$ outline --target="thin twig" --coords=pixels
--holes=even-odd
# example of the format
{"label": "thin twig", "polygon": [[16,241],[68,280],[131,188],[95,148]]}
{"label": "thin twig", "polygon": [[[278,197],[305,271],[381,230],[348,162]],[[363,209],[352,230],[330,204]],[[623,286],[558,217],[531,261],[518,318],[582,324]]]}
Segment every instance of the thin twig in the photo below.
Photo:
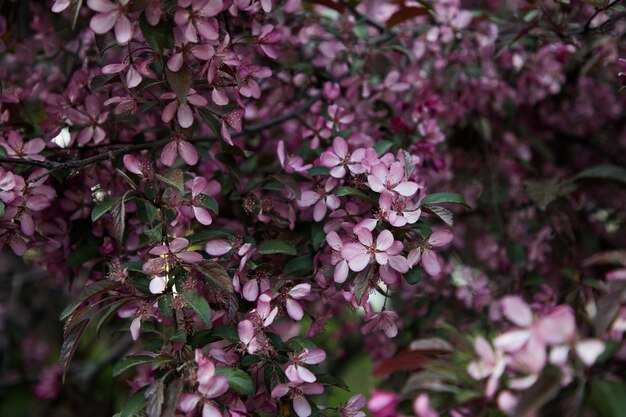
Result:
{"label": "thin twig", "polygon": [[[171,138],[166,138],[155,141],[145,143],[124,145],[119,147],[94,156],[74,161],[63,162],[47,161],[40,161],[31,159],[8,157],[0,157],[0,163],[6,163],[47,168],[49,171],[41,176],[29,181],[30,182],[35,182],[42,178],[55,172],[71,169],[78,169],[101,162],[113,159],[119,156],[138,151],[148,149],[159,147],[170,142]],[[308,99],[300,106],[287,113],[272,119],[254,124],[243,130],[232,135],[235,138],[257,133],[264,130],[281,124],[296,117],[307,110],[322,97],[320,93]],[[199,143],[218,139],[214,136],[200,136],[191,138],[189,142]]]}

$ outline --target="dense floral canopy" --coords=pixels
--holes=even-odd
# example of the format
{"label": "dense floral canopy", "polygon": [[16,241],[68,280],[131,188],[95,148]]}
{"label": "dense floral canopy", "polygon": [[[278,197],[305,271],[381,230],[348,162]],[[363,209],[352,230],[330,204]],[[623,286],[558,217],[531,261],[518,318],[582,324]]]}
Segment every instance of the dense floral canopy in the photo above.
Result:
{"label": "dense floral canopy", "polygon": [[259,0],[5,0],[0,2],[0,307],[0,415],[93,416],[313,417],[492,416],[620,416],[626,406],[626,192],[626,96],[620,90],[626,82],[626,5],[623,1],[489,0]]}

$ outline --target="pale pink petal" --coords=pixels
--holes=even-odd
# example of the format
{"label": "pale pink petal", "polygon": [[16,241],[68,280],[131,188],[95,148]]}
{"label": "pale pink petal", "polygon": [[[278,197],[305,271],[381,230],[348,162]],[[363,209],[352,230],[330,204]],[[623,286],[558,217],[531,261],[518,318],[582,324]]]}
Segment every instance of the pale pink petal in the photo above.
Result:
{"label": "pale pink petal", "polygon": [[305,297],[310,293],[311,289],[311,285],[307,283],[303,283],[295,286],[290,290],[289,289],[288,295],[292,298],[296,299],[300,299]]}
{"label": "pale pink petal", "polygon": [[199,157],[197,152],[194,146],[190,143],[186,141],[179,141],[178,147],[178,151],[181,157],[187,164],[192,166],[197,164]]}
{"label": "pale pink petal", "polygon": [[441,273],[442,268],[441,266],[441,262],[438,256],[434,251],[426,249],[422,253],[421,258],[421,262],[424,269],[430,276],[435,276]]}
{"label": "pale pink petal", "polygon": [[119,45],[125,45],[129,42],[132,37],[132,25],[128,17],[124,14],[120,14],[115,24],[115,36],[117,41]]}
{"label": "pale pink petal", "polygon": [[[323,165],[330,168],[334,167],[340,164],[342,162],[334,152],[326,151],[320,155],[320,160],[322,164]],[[345,169],[344,171],[344,175],[345,175]],[[342,178],[343,176],[342,176],[338,178]]]}
{"label": "pale pink petal", "polygon": [[406,181],[408,182],[403,182],[394,187],[393,190],[397,192],[399,194],[403,196],[408,197],[412,196],[416,193],[418,189],[418,185],[416,183]]}
{"label": "pale pink petal", "polygon": [[315,204],[319,201],[320,197],[319,194],[313,191],[305,191],[301,193],[301,197],[298,201],[298,205],[301,207],[307,207],[311,206]]}
{"label": "pale pink petal", "polygon": [[94,11],[102,13],[107,13],[116,10],[117,6],[109,0],[88,0],[87,3],[88,7]]}
{"label": "pale pink petal", "polygon": [[[179,123],[182,128],[187,128],[193,125],[193,113],[190,107],[187,103],[181,103],[178,108],[177,113],[177,119]],[[190,164],[193,165],[195,164]]]}
{"label": "pale pink petal", "polygon": [[161,119],[163,122],[168,123],[172,120],[175,114],[178,107],[178,102],[176,101],[172,101],[165,106],[162,112]]}
{"label": "pale pink petal", "polygon": [[503,298],[501,302],[503,310],[503,314],[513,323],[521,327],[529,327],[532,323],[533,317],[529,306],[518,296],[508,296]]}
{"label": "pale pink petal", "polygon": [[151,280],[149,285],[149,289],[152,294],[160,294],[164,292],[167,285],[165,281],[162,277],[156,277]]}
{"label": "pale pink petal", "polygon": [[181,395],[178,404],[178,409],[186,413],[192,412],[201,398],[199,395],[186,393]]}
{"label": "pale pink petal", "polygon": [[309,417],[312,411],[310,405],[304,396],[298,396],[293,399],[293,406],[294,410],[299,417]]}
{"label": "pale pink petal", "polygon": [[254,336],[254,327],[252,322],[248,320],[245,320],[238,323],[238,336],[242,343],[247,344],[251,341]]}
{"label": "pale pink petal", "polygon": [[200,207],[195,207],[194,205],[193,209],[194,215],[198,222],[204,225],[208,225],[212,224],[212,217],[210,213],[206,208]]}
{"label": "pale pink petal", "polygon": [[286,395],[289,391],[289,386],[286,384],[279,384],[272,389],[271,396],[273,398],[280,398]]}
{"label": "pale pink petal", "polygon": [[142,318],[138,317],[131,322],[130,328],[131,336],[134,341],[138,340],[139,336],[139,333],[141,325],[141,319]]}
{"label": "pale pink petal", "polygon": [[206,403],[203,405],[202,416],[203,417],[222,417],[220,410],[210,403]]}
{"label": "pale pink petal", "polygon": [[228,104],[229,100],[227,96],[221,91],[215,88],[212,92],[212,96],[211,96],[214,103],[221,106]]}
{"label": "pale pink petal", "polygon": [[316,381],[316,377],[311,371],[304,367],[300,366],[297,367],[297,372],[298,380],[303,381],[309,383],[314,382]]}
{"label": "pale pink petal", "polygon": [[336,266],[334,271],[333,278],[336,283],[344,283],[347,278],[349,271],[348,262],[344,260],[344,261],[339,262]]}
{"label": "pale pink petal", "polygon": [[99,34],[103,34],[108,32],[112,29],[116,22],[117,18],[117,15],[114,11],[109,13],[99,13],[92,17],[90,23],[90,27],[95,33]]}
{"label": "pale pink petal", "polygon": [[577,343],[575,348],[577,354],[581,360],[586,366],[590,366],[594,364],[598,357],[604,352],[605,348],[605,344],[602,340],[596,339],[587,339]]}
{"label": "pale pink petal", "polygon": [[355,256],[348,260],[348,262],[350,269],[356,272],[359,272],[365,269],[365,268],[369,263],[371,258],[369,254],[362,254]]}
{"label": "pale pink petal", "polygon": [[179,52],[174,54],[168,59],[167,63],[167,67],[173,72],[177,72],[182,68],[184,61],[182,52]]}
{"label": "pale pink petal", "polygon": [[428,239],[429,244],[435,247],[442,247],[450,243],[453,239],[453,235],[451,231],[447,229],[443,229],[432,233]]}
{"label": "pale pink petal", "polygon": [[326,359],[326,352],[322,349],[310,349],[301,357],[302,361],[307,364],[313,365],[318,364],[322,362]]}
{"label": "pale pink petal", "polygon": [[221,256],[229,252],[232,247],[228,241],[219,239],[220,240],[212,240],[208,242],[205,247],[205,251],[212,256]]}
{"label": "pale pink petal", "polygon": [[551,345],[563,344],[568,342],[576,335],[576,324],[573,310],[568,306],[558,306],[551,313],[539,320],[536,327],[538,333],[544,342]]}
{"label": "pale pink petal", "polygon": [[289,297],[286,301],[286,307],[288,315],[294,320],[297,321],[301,320],[304,314],[304,312],[302,306],[296,301],[290,298]]}
{"label": "pale pink petal", "polygon": [[324,200],[320,200],[315,204],[313,214],[313,219],[317,222],[319,222],[324,219],[325,216],[327,211],[327,206]]}
{"label": "pale pink petal", "polygon": [[258,282],[254,279],[247,281],[242,290],[243,298],[251,302],[256,300],[258,296],[259,292],[259,289]]}
{"label": "pale pink petal", "polygon": [[394,238],[392,233],[388,230],[384,230],[384,231],[380,233],[377,239],[376,244],[376,249],[379,251],[385,251],[391,247],[394,242]]}
{"label": "pale pink petal", "polygon": [[530,332],[527,330],[512,330],[502,334],[498,336],[494,339],[494,346],[499,349],[506,352],[513,352],[519,350],[529,340],[530,336]]}
{"label": "pale pink petal", "polygon": [[368,178],[368,184],[372,191],[376,192],[380,192],[385,189],[383,182],[377,177],[373,175],[369,175]]}

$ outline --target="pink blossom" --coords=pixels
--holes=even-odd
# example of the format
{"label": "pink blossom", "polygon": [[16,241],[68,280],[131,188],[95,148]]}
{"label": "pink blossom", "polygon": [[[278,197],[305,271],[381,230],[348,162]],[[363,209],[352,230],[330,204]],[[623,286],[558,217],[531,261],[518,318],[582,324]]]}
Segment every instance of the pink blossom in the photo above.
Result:
{"label": "pink blossom", "polygon": [[325,166],[331,169],[330,173],[332,177],[339,178],[343,178],[349,170],[352,174],[360,174],[365,172],[365,168],[360,163],[365,155],[365,149],[360,148],[351,153],[350,152],[346,141],[340,137],[336,137],[333,142],[332,150],[327,150],[320,155],[320,160],[323,166]]}
{"label": "pink blossom", "polygon": [[502,299],[503,315],[520,328],[511,330],[497,337],[494,342],[496,348],[512,353],[517,365],[535,373],[540,371],[546,363],[546,346],[564,344],[571,340],[576,331],[574,316],[570,307],[566,306],[557,307],[545,317],[535,319],[528,305],[518,296],[509,296]]}
{"label": "pink blossom", "polygon": [[199,95],[191,88],[185,100],[181,100],[172,92],[168,92],[161,95],[160,99],[173,100],[164,107],[161,118],[163,122],[168,123],[173,120],[175,114],[179,125],[183,128],[187,128],[192,126],[193,122],[193,113],[192,106],[199,107],[204,107],[208,105],[208,101],[203,97]]}
{"label": "pink blossom", "polygon": [[288,314],[293,320],[298,321],[302,319],[304,312],[302,307],[297,300],[303,299],[308,296],[311,290],[311,285],[307,283],[303,283],[295,286],[289,290],[286,294],[286,300],[285,300],[287,312]]}
{"label": "pink blossom", "polygon": [[398,398],[395,393],[373,389],[372,394],[367,404],[368,408],[374,417],[389,417],[395,414],[395,410],[398,403]]}
{"label": "pink blossom", "polygon": [[142,81],[142,77],[135,67],[129,63],[124,63],[120,64],[110,64],[102,68],[102,74],[115,74],[125,72],[126,74],[124,79],[128,88],[134,88],[138,86]]}
{"label": "pink blossom", "polygon": [[388,338],[393,338],[397,335],[398,331],[397,323],[399,319],[398,314],[393,311],[387,310],[372,315],[361,328],[362,334],[367,334],[376,329],[383,331]]}
{"label": "pink blossom", "polygon": [[97,12],[92,18],[90,22],[90,27],[96,34],[104,34],[108,32],[114,27],[115,37],[119,45],[126,45],[132,37],[132,23],[126,15],[125,8],[131,0],[117,0],[117,3],[114,3],[109,0],[87,0],[88,7]]}
{"label": "pink blossom", "polygon": [[349,272],[349,268],[348,261],[344,259],[341,255],[343,244],[342,240],[336,232],[330,232],[326,237],[326,241],[333,250],[333,258],[332,263],[335,267],[333,277],[334,281],[338,283],[343,283],[347,279]]}
{"label": "pink blossom", "polygon": [[180,155],[184,162],[192,166],[197,164],[199,158],[195,147],[189,142],[183,139],[183,137],[179,135],[175,135],[170,143],[164,146],[160,158],[162,163],[166,166],[170,166],[174,165],[177,156]]}
{"label": "pink blossom", "polygon": [[[195,43],[199,42],[198,33],[205,39],[213,42],[219,38],[219,22],[213,17],[220,13],[223,9],[224,5],[222,0],[178,0],[179,7],[174,14],[174,19],[175,23],[183,28],[184,37],[188,42]],[[187,9],[191,6],[191,10]]]}
{"label": "pink blossom", "polygon": [[381,232],[374,243],[372,233],[366,228],[361,228],[356,232],[359,242],[349,243],[342,246],[341,253],[342,257],[347,260],[350,269],[356,272],[364,270],[373,260],[380,265],[385,265],[389,264],[392,268],[400,272],[404,272],[408,271],[408,264],[406,259],[400,255],[403,249],[402,242],[394,240],[393,234],[388,229]]}
{"label": "pink blossom", "polygon": [[312,167],[312,164],[305,164],[302,158],[298,156],[288,155],[286,154],[284,141],[279,141],[277,149],[277,154],[281,165],[285,170],[286,172],[291,173],[299,172],[300,173],[307,171]]}
{"label": "pink blossom", "polygon": [[68,109],[68,117],[73,123],[84,126],[76,137],[79,144],[85,144],[91,141],[95,144],[101,143],[106,137],[106,132],[102,126],[106,121],[110,112],[102,112],[102,103],[97,97],[90,95],[84,98],[84,110],[80,111],[72,108]]}
{"label": "pink blossom", "polygon": [[260,345],[255,335],[255,331],[253,323],[249,320],[244,320],[238,323],[238,335],[241,342],[244,348],[249,354],[253,354],[260,349]]}
{"label": "pink blossom", "polygon": [[7,156],[12,157],[24,158],[42,161],[46,158],[39,154],[45,149],[45,144],[43,140],[39,138],[34,139],[24,142],[21,136],[17,132],[10,130],[7,136],[6,142],[0,140],[0,146],[6,150]]}
{"label": "pink blossom", "polygon": [[300,381],[312,383],[316,381],[315,375],[309,370],[302,365],[304,364],[315,365],[324,361],[326,357],[326,353],[321,349],[305,349],[297,355],[292,355],[288,366],[285,371],[285,373],[288,379],[293,382]]}
{"label": "pink blossom", "polygon": [[432,233],[429,238],[418,242],[418,246],[410,251],[408,255],[408,261],[411,266],[414,266],[421,261],[422,266],[427,273],[432,276],[435,276],[441,273],[442,268],[440,259],[434,250],[436,248],[440,248],[450,243],[453,238],[453,234],[448,228]]}
{"label": "pink blossom", "polygon": [[273,398],[281,398],[289,394],[289,398],[293,401],[293,408],[298,417],[308,417],[311,415],[312,411],[309,403],[305,397],[305,395],[318,395],[323,393],[324,389],[322,385],[318,383],[308,383],[300,381],[291,381],[286,384],[279,384],[272,389],[271,396]]}
{"label": "pink blossom", "polygon": [[209,359],[204,357],[200,349],[196,349],[195,354],[198,367],[196,374],[196,378],[199,384],[197,388],[198,394],[194,394],[186,393],[181,395],[178,401],[178,409],[186,413],[193,411],[201,400],[203,407],[202,413],[203,417],[222,417],[218,402],[211,400],[218,397],[226,393],[229,387],[227,378],[223,375],[219,375],[215,373],[215,366]]}
{"label": "pink blossom", "polygon": [[301,197],[298,201],[298,205],[301,207],[307,207],[314,206],[313,215],[314,220],[318,222],[324,219],[328,209],[333,210],[333,211],[339,207],[341,203],[339,198],[331,192],[338,186],[338,181],[332,178],[328,178],[325,182],[322,187],[317,188],[316,191],[309,190],[301,192]]}
{"label": "pink blossom", "polygon": [[499,379],[504,372],[507,359],[501,351],[493,349],[489,343],[482,337],[477,337],[474,342],[475,351],[479,356],[480,360],[471,362],[468,367],[468,372],[475,380],[481,380],[489,377],[485,390],[487,397],[491,398],[495,393]]}
{"label": "pink blossom", "polygon": [[365,412],[361,411],[367,404],[367,400],[363,394],[358,394],[351,396],[347,403],[339,408],[339,413],[341,417],[364,417],[366,416]]}
{"label": "pink blossom", "polygon": [[439,417],[439,414],[430,406],[430,402],[428,394],[421,394],[416,397],[413,403],[413,411],[417,417]]}
{"label": "pink blossom", "polygon": [[279,32],[274,30],[274,26],[269,24],[261,25],[255,20],[252,27],[252,35],[256,36],[258,45],[260,50],[267,56],[273,59],[277,59],[278,55],[273,46],[272,45],[277,43],[280,41],[281,37]]}
{"label": "pink blossom", "polygon": [[192,196],[190,203],[192,206],[194,216],[198,221],[200,223],[204,225],[210,225],[212,222],[212,217],[210,212],[205,206],[204,199],[210,194],[217,194],[220,190],[220,185],[216,180],[208,181],[202,177],[196,177],[187,184],[189,188],[190,185]]}
{"label": "pink blossom", "polygon": [[404,180],[404,169],[400,162],[393,162],[389,168],[385,167],[383,164],[379,164],[373,167],[369,176],[368,174],[368,184],[372,190],[379,193],[386,189],[387,190],[395,192],[403,196],[408,197],[413,196],[419,188],[417,183]]}

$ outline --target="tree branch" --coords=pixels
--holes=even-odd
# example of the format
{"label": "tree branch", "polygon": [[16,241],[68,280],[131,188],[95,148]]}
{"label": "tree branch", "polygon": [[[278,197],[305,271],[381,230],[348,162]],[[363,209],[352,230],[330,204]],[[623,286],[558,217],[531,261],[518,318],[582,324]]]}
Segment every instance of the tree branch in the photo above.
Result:
{"label": "tree branch", "polygon": [[[42,178],[55,172],[70,169],[79,169],[94,164],[115,158],[129,153],[147,149],[157,148],[168,143],[172,139],[168,138],[164,138],[156,141],[144,143],[136,144],[123,145],[119,147],[94,156],[74,161],[63,162],[47,161],[41,161],[30,159],[7,157],[0,157],[0,163],[6,163],[47,168],[48,172],[28,182],[35,182]],[[264,130],[281,124],[296,117],[307,110],[323,96],[320,94],[316,94],[291,111],[272,119],[251,125],[247,128],[233,134],[232,137],[235,138],[257,133]],[[198,143],[218,139],[214,136],[191,137],[190,142]]]}

